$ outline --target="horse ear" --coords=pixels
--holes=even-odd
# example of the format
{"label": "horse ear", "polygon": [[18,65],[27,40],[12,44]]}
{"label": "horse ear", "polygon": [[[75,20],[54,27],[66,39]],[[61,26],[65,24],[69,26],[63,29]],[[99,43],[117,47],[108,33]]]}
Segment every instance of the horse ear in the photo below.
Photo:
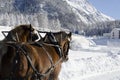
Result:
{"label": "horse ear", "polygon": [[71,31],[68,35],[68,40],[71,41],[72,32],[71,34]]}
{"label": "horse ear", "polygon": [[32,27],[30,23],[30,25],[30,30]]}
{"label": "horse ear", "polygon": [[32,32],[34,30],[31,24],[30,23],[29,28]]}
{"label": "horse ear", "polygon": [[72,36],[72,32],[71,31],[68,35],[70,38]]}

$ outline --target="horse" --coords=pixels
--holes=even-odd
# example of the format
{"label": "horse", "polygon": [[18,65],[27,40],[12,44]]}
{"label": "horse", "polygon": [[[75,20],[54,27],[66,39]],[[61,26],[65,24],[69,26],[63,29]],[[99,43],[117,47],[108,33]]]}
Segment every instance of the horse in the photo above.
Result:
{"label": "horse", "polygon": [[[57,32],[47,32],[45,36],[44,38],[43,36],[43,40],[41,37],[40,42],[42,39],[43,42],[49,44],[60,45],[62,41],[66,36],[67,33],[64,31],[61,31]],[[70,37],[68,38],[70,42],[71,38],[71,33],[72,32],[68,33]],[[68,59],[67,56],[66,56],[65,60],[62,61],[66,62],[67,60],[66,59]],[[63,52],[65,53],[68,53],[68,51],[64,50],[62,50],[67,52]],[[68,44],[67,47],[69,46]],[[65,46],[66,46],[66,45],[65,44]],[[57,46],[56,45],[56,47],[57,47]],[[65,48],[64,47],[64,49],[65,49]]]}
{"label": "horse", "polygon": [[[51,43],[56,45],[61,45],[62,43],[61,44],[62,40],[62,38],[63,40],[65,36],[66,38],[66,32],[65,31],[61,31],[59,32],[55,33],[57,32],[54,32],[50,33],[52,32],[47,32],[47,33],[43,39],[40,39],[46,43],[49,43],[47,44]],[[68,61],[68,51],[70,47],[69,43],[65,43],[63,48],[62,49],[62,53],[64,53],[64,55],[61,54],[61,55],[59,54],[60,57],[62,55],[63,59],[62,58],[62,62],[64,62]],[[58,76],[61,68],[61,64],[57,67],[56,68],[53,72],[50,73],[49,80],[58,80]],[[71,33],[70,31],[68,40],[71,41]],[[60,49],[60,47],[61,46],[57,47],[59,46],[54,46],[59,48],[55,48],[57,49]]]}
{"label": "horse", "polygon": [[[6,53],[8,47],[5,46],[5,43],[8,42],[29,42],[34,41],[38,39],[39,39],[37,31],[30,25],[32,24],[28,25],[27,24],[23,25],[19,25],[15,27],[15,28],[8,32],[8,35],[1,41],[0,42],[0,66],[1,64],[1,57],[4,56],[2,55]],[[1,66],[0,68],[1,70]]]}
{"label": "horse", "polygon": [[[50,43],[42,42],[41,40],[37,42],[31,43],[33,44],[28,43],[24,43],[20,44],[21,43],[14,44],[10,44],[9,42],[9,49],[8,49],[6,54],[3,56],[2,61],[2,79],[8,79],[23,80],[58,80],[58,76],[61,68],[61,63],[62,65],[63,61],[67,61],[68,59],[68,54],[69,46],[71,38],[71,33],[68,34],[66,33],[63,34],[63,32],[57,32],[59,33],[54,33],[55,36],[54,37],[56,42],[55,43],[51,42],[52,39],[47,41]],[[48,38],[48,36],[45,37]]]}

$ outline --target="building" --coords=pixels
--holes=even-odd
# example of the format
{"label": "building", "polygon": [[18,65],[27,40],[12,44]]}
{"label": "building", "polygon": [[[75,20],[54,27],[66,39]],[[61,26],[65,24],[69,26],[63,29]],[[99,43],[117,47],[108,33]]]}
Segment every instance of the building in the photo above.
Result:
{"label": "building", "polygon": [[109,36],[113,39],[120,39],[120,28],[114,28],[111,32],[111,36]]}

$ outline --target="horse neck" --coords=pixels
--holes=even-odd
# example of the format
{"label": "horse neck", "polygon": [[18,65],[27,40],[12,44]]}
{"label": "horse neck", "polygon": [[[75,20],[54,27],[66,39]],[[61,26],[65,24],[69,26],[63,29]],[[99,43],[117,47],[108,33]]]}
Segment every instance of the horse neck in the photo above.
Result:
{"label": "horse neck", "polygon": [[46,52],[45,53],[49,56],[50,55],[49,59],[50,57],[54,60],[53,61],[57,60],[55,59],[59,60],[59,54],[58,56],[56,49],[55,51],[55,47],[51,46],[46,44],[46,45],[41,46],[43,47],[43,48]]}

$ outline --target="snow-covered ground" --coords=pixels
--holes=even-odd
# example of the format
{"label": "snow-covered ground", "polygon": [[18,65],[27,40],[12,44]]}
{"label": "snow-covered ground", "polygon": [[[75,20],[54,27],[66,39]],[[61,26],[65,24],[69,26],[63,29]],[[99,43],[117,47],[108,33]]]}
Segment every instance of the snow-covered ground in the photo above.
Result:
{"label": "snow-covered ground", "polygon": [[[71,48],[69,52],[69,60],[65,63],[62,64],[62,69],[59,77],[60,79],[61,80],[120,80],[120,47],[119,49],[120,44],[120,40],[115,40],[97,37],[86,37],[78,35],[73,35],[72,38],[71,44]],[[4,27],[0,26],[0,31],[9,30],[10,30],[10,27]],[[0,39],[2,39],[4,38],[2,34],[0,32]]]}
{"label": "snow-covered ground", "polygon": [[120,44],[120,40],[115,40],[103,38],[99,38],[95,37],[91,38],[87,38],[82,36],[76,35],[71,36],[73,37],[71,43],[71,48],[69,52],[69,61],[65,63],[63,63],[62,68],[62,70],[60,74],[60,80],[120,80],[120,47],[119,49]]}
{"label": "snow-covered ground", "polygon": [[[74,51],[70,51],[70,58],[68,62],[63,64],[63,66],[62,66],[62,71],[60,75],[60,80],[98,80],[97,78],[99,78],[99,80],[116,80],[116,77],[115,76],[118,76],[118,75],[120,76],[120,74],[118,72],[120,72],[120,56],[117,55],[117,56],[115,55],[114,56],[109,56],[109,55],[107,55],[107,53],[102,53],[101,52],[99,53],[99,52],[75,51],[75,52]],[[112,76],[108,76],[111,75],[111,74],[114,75],[113,77]],[[117,75],[114,75],[114,74],[117,74]],[[79,55],[79,54],[81,54]],[[110,74],[108,75],[108,74]],[[114,78],[115,77],[115,79]],[[120,79],[120,77],[119,78]],[[113,74],[112,73],[113,73]],[[94,79],[95,78],[95,79]],[[106,79],[107,78],[107,79]]]}

